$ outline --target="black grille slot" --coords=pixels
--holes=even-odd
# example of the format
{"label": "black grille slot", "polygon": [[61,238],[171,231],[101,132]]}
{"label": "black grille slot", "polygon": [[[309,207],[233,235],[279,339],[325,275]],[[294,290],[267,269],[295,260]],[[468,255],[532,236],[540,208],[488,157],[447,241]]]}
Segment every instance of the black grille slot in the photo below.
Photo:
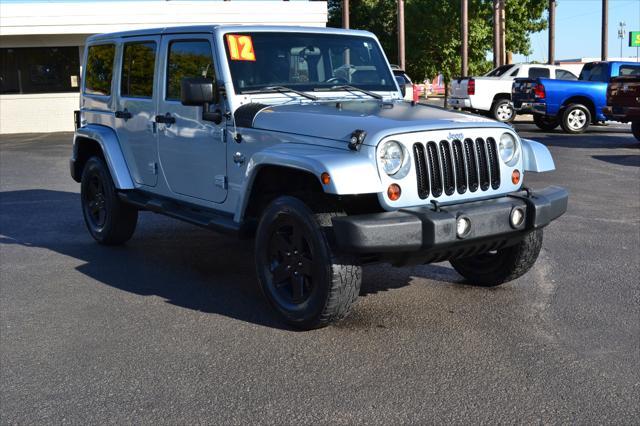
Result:
{"label": "black grille slot", "polygon": [[471,139],[465,139],[464,142],[465,157],[467,161],[468,181],[469,190],[472,192],[478,191],[479,183],[476,158],[474,144]]}
{"label": "black grille slot", "polygon": [[443,191],[440,165],[437,146],[435,142],[428,142],[426,147],[426,151],[429,170],[430,174],[431,190],[433,197],[439,197]]}
{"label": "black grille slot", "polygon": [[483,138],[476,138],[476,151],[478,163],[478,167],[480,174],[480,187],[482,191],[488,190],[490,185],[489,170],[488,161],[486,153],[485,142]]}
{"label": "black grille slot", "polygon": [[452,195],[455,191],[455,181],[451,150],[449,144],[446,140],[440,141],[440,146],[442,169],[444,191],[446,195]]}
{"label": "black grille slot", "polygon": [[425,151],[424,146],[420,143],[415,143],[413,146],[415,161],[417,180],[417,184],[418,194],[421,199],[426,199],[429,195],[429,185],[428,172],[425,155]]}
{"label": "black grille slot", "polygon": [[464,157],[462,143],[460,140],[454,140],[452,144],[454,167],[455,165],[456,184],[458,193],[462,194],[466,192],[467,188],[467,181],[465,167]]}
{"label": "black grille slot", "polygon": [[497,149],[497,145],[495,139],[491,138],[487,138],[487,150],[489,158],[490,170],[491,187],[494,189],[498,189],[500,186],[500,174],[498,156]]}

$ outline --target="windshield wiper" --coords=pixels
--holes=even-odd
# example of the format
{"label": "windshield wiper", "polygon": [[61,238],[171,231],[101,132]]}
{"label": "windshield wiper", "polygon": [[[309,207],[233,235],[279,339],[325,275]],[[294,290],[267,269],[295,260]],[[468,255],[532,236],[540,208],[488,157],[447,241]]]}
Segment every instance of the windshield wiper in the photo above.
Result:
{"label": "windshield wiper", "polygon": [[247,94],[270,93],[280,93],[284,94],[289,93],[293,93],[311,100],[318,100],[318,97],[313,95],[284,86],[271,86],[260,89],[242,91],[243,94]]}
{"label": "windshield wiper", "polygon": [[356,92],[360,92],[379,100],[383,99],[383,96],[373,92],[364,89],[349,85],[340,85],[327,88],[315,88],[314,91],[329,91],[340,90],[347,91],[352,93]]}

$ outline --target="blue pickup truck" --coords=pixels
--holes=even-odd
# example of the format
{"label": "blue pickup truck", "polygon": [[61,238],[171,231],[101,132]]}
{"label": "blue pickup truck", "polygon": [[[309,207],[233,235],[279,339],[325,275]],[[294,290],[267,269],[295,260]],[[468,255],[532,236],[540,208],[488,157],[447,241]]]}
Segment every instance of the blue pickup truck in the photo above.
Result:
{"label": "blue pickup truck", "polygon": [[541,129],[549,131],[560,125],[566,133],[583,133],[591,123],[607,120],[602,110],[606,105],[607,86],[612,77],[635,75],[640,71],[640,63],[632,62],[592,62],[584,65],[578,80],[564,80],[541,78],[530,79],[526,78],[515,79],[512,88],[512,101],[517,112],[524,113],[529,112],[533,113],[535,124]]}

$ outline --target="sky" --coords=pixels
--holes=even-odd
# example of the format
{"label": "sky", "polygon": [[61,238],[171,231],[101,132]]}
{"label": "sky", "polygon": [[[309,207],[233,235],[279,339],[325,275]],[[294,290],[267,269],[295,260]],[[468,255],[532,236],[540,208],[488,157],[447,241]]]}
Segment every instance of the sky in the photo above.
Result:
{"label": "sky", "polygon": [[[556,12],[555,53],[555,60],[585,57],[600,57],[602,0],[557,0]],[[618,36],[618,24],[623,20],[626,24],[627,34],[623,40],[622,57],[636,56],[636,48],[628,47],[628,31],[640,31],[640,0],[609,0],[608,16],[609,14],[608,49],[609,57],[620,57],[620,40]],[[539,33],[531,35],[531,45],[533,52],[528,58],[529,61],[547,62],[548,56],[548,29]],[[527,57],[520,55],[514,55],[514,62],[527,62]]]}
{"label": "sky", "polygon": [[[557,0],[556,13],[556,49],[555,54],[556,60],[584,57],[600,57],[601,6],[603,0]],[[610,57],[620,57],[620,40],[617,35],[619,22],[625,21],[627,31],[640,31],[640,0],[609,0],[609,36],[608,49]],[[527,57],[520,55],[514,55],[514,62],[524,62],[531,61],[546,62],[548,54],[548,30],[531,35],[532,54]],[[623,40],[622,57],[636,57],[636,48],[628,47],[628,34]],[[43,0],[0,0],[7,3],[32,2]],[[447,1],[459,1],[457,0],[443,0]],[[537,0],[546,2],[548,0]]]}

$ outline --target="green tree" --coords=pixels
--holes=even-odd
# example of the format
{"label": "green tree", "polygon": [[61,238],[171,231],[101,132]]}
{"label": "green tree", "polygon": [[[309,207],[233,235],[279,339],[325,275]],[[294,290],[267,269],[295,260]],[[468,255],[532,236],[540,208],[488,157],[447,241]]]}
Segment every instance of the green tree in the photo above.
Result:
{"label": "green tree", "polygon": [[[417,81],[442,73],[446,81],[460,74],[461,63],[460,50],[460,0],[406,0],[405,6],[406,54],[407,72]],[[352,0],[350,4],[350,23],[352,28],[369,30],[377,35],[391,63],[397,62],[397,4],[395,0]],[[529,34],[546,29],[547,22],[543,15],[548,2],[544,0],[506,0],[506,48],[509,52],[527,55],[531,53]],[[491,61],[487,59],[492,48],[493,38],[493,27],[492,0],[469,0],[469,75],[479,75],[491,69]],[[340,27],[342,16],[342,0],[329,0],[329,26]]]}

